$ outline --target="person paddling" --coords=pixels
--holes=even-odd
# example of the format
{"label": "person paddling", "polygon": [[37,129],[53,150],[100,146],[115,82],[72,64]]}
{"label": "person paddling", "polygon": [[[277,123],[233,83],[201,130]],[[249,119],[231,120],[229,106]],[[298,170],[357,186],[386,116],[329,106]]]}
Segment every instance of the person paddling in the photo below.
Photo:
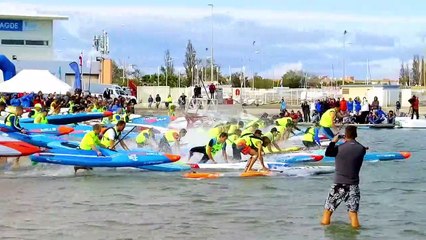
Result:
{"label": "person paddling", "polygon": [[[99,147],[104,148],[106,148],[106,146],[102,144],[99,138],[100,133],[103,127],[99,124],[95,124],[90,132],[86,133],[80,143],[79,148],[82,150],[91,151],[91,150],[96,152],[98,156],[102,156],[102,152],[99,149]],[[74,170],[76,174],[79,169],[92,170],[92,168],[78,166],[74,166]]]}
{"label": "person paddling", "polygon": [[[117,142],[120,138],[123,131],[126,126],[126,122],[123,120],[119,120],[121,121],[118,121],[115,127],[113,127],[107,128],[102,137],[101,143],[108,148],[114,150]],[[124,140],[121,140],[120,143],[121,147],[125,150],[129,150],[128,146],[125,144]]]}
{"label": "person paddling", "polygon": [[329,109],[322,115],[319,123],[325,135],[329,140],[333,139],[334,135],[334,133],[332,129],[337,129],[335,123],[336,118],[338,113],[340,109],[340,106],[336,104],[334,108]]}
{"label": "person paddling", "polygon": [[358,218],[358,214],[360,199],[359,174],[367,148],[356,141],[357,133],[357,126],[347,126],[345,130],[345,142],[337,147],[336,144],[340,138],[338,134],[334,137],[325,152],[325,156],[330,157],[335,157],[335,165],[334,184],[332,185],[327,198],[325,202],[323,216],[321,222],[324,225],[329,225],[331,220],[331,214],[335,211],[342,201],[345,201],[348,211],[351,224],[353,228],[359,228],[360,226]]}
{"label": "person paddling", "polygon": [[222,151],[222,154],[224,158],[225,162],[228,162],[226,151],[226,142],[228,138],[228,134],[226,132],[222,132],[219,136],[219,137],[212,138],[206,146],[201,146],[195,147],[190,149],[188,161],[189,162],[194,152],[200,153],[204,155],[203,156],[199,163],[207,163],[210,159],[213,163],[217,163],[217,162],[213,157],[217,152]]}

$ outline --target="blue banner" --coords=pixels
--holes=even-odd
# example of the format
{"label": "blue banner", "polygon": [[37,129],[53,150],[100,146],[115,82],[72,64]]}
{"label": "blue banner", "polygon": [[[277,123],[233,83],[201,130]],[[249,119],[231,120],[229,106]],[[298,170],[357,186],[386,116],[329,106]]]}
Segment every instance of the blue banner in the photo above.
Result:
{"label": "blue banner", "polygon": [[69,65],[72,70],[73,70],[75,74],[74,89],[82,89],[82,86],[81,77],[79,65],[75,62],[71,62]]}
{"label": "blue banner", "polygon": [[23,31],[23,21],[21,20],[12,20],[0,19],[0,31]]}

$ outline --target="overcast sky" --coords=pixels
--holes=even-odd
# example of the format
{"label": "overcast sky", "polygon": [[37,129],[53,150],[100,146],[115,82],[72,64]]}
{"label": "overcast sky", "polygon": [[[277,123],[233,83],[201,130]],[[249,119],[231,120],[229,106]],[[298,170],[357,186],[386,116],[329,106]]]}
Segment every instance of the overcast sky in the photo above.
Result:
{"label": "overcast sky", "polygon": [[[333,65],[335,77],[342,77],[342,57],[345,56],[347,67],[347,75],[353,75],[358,79],[365,79],[367,71],[367,60],[369,60],[372,77],[398,79],[400,63],[409,61],[414,54],[422,54],[426,51],[425,30],[421,27],[426,24],[426,17],[423,12],[426,2],[411,0],[400,1],[382,0],[369,1],[365,0],[350,1],[332,0],[273,0],[253,1],[249,0],[215,1],[194,0],[182,1],[162,0],[150,1],[138,0],[102,1],[87,1],[77,0],[69,1],[45,0],[29,1],[25,0],[0,2],[0,12],[13,13],[31,13],[64,15],[69,17],[69,21],[57,21],[54,26],[55,50],[59,59],[76,60],[82,49],[86,56],[93,55],[91,48],[93,35],[98,34],[104,29],[110,34],[110,57],[120,63],[125,62],[135,64],[146,73],[156,72],[157,66],[163,64],[164,50],[170,49],[176,67],[182,67],[187,40],[191,39],[199,57],[205,58],[211,55],[206,49],[211,47],[211,10],[208,4],[214,3],[214,58],[226,75],[229,68],[238,69],[245,65],[248,73],[255,71],[267,76],[277,78],[290,69],[299,69],[320,75],[332,76]],[[343,51],[343,32],[347,30],[345,51]]]}

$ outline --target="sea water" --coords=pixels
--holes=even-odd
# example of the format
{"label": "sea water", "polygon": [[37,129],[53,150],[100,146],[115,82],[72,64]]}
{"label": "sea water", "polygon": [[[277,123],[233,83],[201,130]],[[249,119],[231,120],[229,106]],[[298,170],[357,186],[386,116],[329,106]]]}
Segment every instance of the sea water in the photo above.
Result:
{"label": "sea water", "polygon": [[181,177],[182,173],[153,173],[136,171],[100,170],[75,176],[72,167],[52,166],[37,166],[19,171],[3,171],[0,175],[0,239],[304,239],[426,239],[426,170],[425,151],[426,131],[398,129],[392,130],[359,130],[359,141],[373,151],[412,151],[412,157],[405,161],[391,162],[364,163],[361,173],[360,231],[349,228],[346,208],[343,203],[334,215],[330,226],[324,227],[319,224],[323,208],[323,204],[333,180],[333,175],[272,178],[221,178],[213,180],[188,180]]}

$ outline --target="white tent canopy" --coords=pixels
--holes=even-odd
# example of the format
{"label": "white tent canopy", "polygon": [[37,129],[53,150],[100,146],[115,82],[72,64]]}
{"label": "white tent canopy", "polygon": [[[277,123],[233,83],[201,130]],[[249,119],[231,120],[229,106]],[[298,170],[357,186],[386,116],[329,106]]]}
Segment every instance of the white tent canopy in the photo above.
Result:
{"label": "white tent canopy", "polygon": [[69,85],[64,82],[53,75],[47,70],[31,70],[27,69],[21,71],[15,76],[9,80],[4,82],[0,83],[0,92],[15,93],[28,92],[26,93],[42,91],[44,93],[55,93],[53,92],[64,94],[72,89]]}

